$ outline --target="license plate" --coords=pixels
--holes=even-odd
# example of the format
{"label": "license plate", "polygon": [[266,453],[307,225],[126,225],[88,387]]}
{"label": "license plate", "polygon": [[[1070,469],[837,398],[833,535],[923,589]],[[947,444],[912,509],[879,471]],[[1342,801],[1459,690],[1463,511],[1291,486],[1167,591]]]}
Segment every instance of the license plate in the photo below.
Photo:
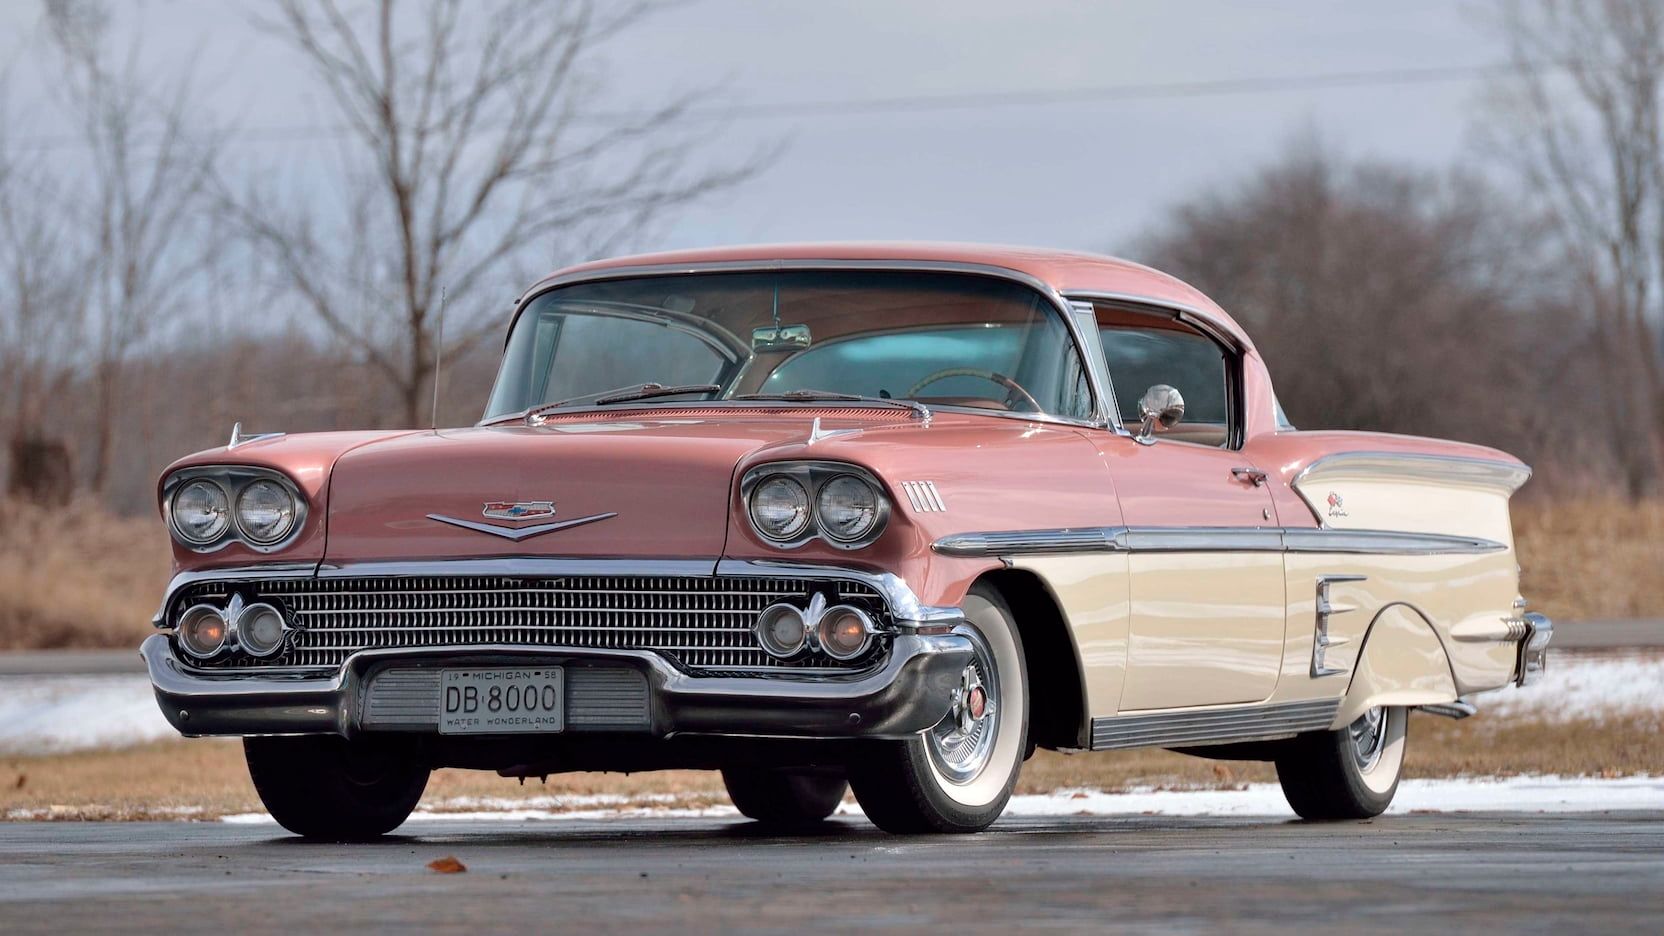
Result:
{"label": "license plate", "polygon": [[564,670],[558,666],[537,668],[447,669],[441,671],[441,701],[439,728],[440,734],[560,732],[564,727]]}

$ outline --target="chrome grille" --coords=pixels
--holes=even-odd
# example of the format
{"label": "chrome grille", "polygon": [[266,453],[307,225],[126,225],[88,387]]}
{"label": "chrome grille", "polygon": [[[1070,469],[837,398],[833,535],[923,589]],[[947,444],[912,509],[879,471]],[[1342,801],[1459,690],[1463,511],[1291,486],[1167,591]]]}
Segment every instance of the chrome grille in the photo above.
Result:
{"label": "chrome grille", "polygon": [[176,621],[183,610],[201,601],[221,605],[234,593],[280,605],[294,629],[286,649],[276,657],[260,661],[234,654],[207,664],[222,667],[339,667],[352,653],[367,649],[477,645],[545,646],[653,650],[691,670],[738,671],[792,667],[861,668],[871,663],[871,656],[841,664],[818,656],[783,662],[764,653],[750,629],[758,613],[777,600],[802,600],[815,590],[868,610],[886,629],[891,622],[879,593],[863,583],[752,577],[661,577],[581,576],[543,579],[505,577],[317,578],[201,583],[183,591],[173,603],[170,620]]}

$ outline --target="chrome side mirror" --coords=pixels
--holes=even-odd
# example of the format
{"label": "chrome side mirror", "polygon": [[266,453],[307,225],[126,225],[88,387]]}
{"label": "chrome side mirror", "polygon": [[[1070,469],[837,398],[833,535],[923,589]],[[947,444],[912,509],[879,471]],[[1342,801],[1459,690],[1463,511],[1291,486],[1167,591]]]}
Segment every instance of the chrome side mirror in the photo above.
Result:
{"label": "chrome side mirror", "polygon": [[1170,429],[1182,419],[1185,407],[1182,396],[1176,388],[1163,384],[1151,386],[1140,401],[1141,431],[1134,439],[1140,444],[1151,445],[1155,442],[1154,434],[1158,424],[1163,430]]}

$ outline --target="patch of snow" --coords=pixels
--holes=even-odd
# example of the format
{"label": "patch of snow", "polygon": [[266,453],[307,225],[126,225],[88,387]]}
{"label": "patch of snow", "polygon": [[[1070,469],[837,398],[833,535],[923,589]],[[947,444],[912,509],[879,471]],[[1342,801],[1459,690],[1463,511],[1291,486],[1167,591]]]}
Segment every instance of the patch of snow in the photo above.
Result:
{"label": "patch of snow", "polygon": [[[1501,778],[1409,779],[1402,781],[1388,812],[1394,814],[1417,812],[1577,812],[1623,810],[1664,810],[1664,777],[1642,777],[1607,779],[1588,777],[1522,776]],[[1139,787],[1119,794],[1090,790],[1062,790],[1050,794],[1013,797],[1006,814],[1038,816],[1079,814],[1100,815],[1152,814],[1174,816],[1294,816],[1277,784],[1251,784],[1235,789],[1201,790],[1162,790]]]}
{"label": "patch of snow", "polygon": [[1664,712],[1664,656],[1656,652],[1557,652],[1550,650],[1546,671],[1528,686],[1482,694],[1474,700],[1482,715],[1498,717],[1528,717],[1554,721],[1659,712]]}
{"label": "patch of snow", "polygon": [[0,679],[0,753],[53,753],[100,747],[126,746],[178,735],[161,713],[146,675],[123,675],[95,676],[8,676]]}
{"label": "patch of snow", "polygon": [[[1388,814],[1486,812],[1557,813],[1664,810],[1664,777],[1598,778],[1543,776],[1402,781]],[[1014,796],[1005,811],[1006,816],[1036,817],[1161,815],[1166,816],[1240,816],[1290,818],[1294,815],[1276,784],[1251,784],[1241,788],[1213,790],[1163,790],[1143,787],[1113,794],[1095,790],[1062,790],[1049,794]],[[740,814],[729,805],[694,808],[650,805],[655,801],[672,801],[673,797],[600,796],[463,799],[442,801],[439,812],[429,808],[416,811],[412,821],[538,821],[631,818],[735,818]],[[236,823],[271,823],[264,812],[226,816],[222,821]],[[834,813],[841,817],[862,817],[859,807],[846,800]]]}

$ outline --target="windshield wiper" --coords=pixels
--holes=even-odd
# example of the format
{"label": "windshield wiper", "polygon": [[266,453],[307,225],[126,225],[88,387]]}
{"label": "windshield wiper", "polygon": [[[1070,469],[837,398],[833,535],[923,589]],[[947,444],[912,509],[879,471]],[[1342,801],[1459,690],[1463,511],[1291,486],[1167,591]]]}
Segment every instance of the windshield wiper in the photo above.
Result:
{"label": "windshield wiper", "polygon": [[739,400],[774,400],[790,402],[835,401],[857,402],[898,407],[913,410],[922,420],[929,422],[932,413],[924,404],[908,399],[899,399],[812,389],[800,389],[779,393],[754,393],[733,395],[730,399]]}
{"label": "windshield wiper", "polygon": [[700,384],[668,386],[650,382],[642,384],[574,397],[542,405],[527,411],[524,418],[529,423],[544,414],[564,407],[584,403],[598,406],[670,396],[694,393],[717,393],[723,388],[713,384]]}

